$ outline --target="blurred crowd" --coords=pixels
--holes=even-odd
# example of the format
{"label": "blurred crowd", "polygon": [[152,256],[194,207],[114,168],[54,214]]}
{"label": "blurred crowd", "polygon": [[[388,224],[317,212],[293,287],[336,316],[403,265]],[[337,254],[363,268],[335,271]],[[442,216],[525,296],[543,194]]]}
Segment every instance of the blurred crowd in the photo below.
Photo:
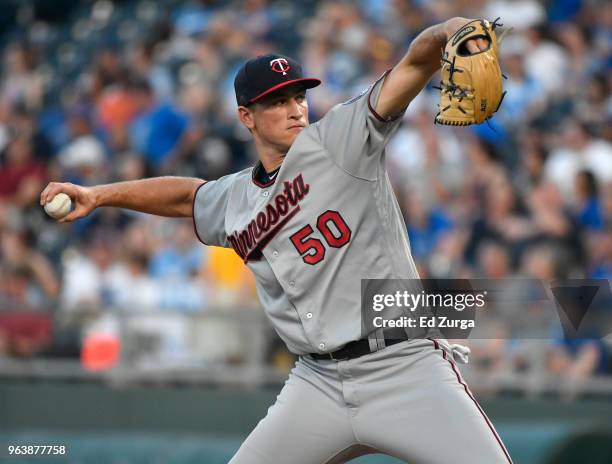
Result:
{"label": "blurred crowd", "polygon": [[[548,281],[571,278],[612,279],[612,4],[603,0],[389,0],[325,1],[104,0],[75,2],[10,2],[1,37],[0,120],[0,355],[24,357],[60,352],[55,335],[61,330],[51,315],[84,308],[123,308],[133,311],[203,312],[214,307],[257,306],[252,278],[232,252],[198,244],[189,221],[169,220],[107,208],[69,226],[59,225],[45,216],[38,202],[39,193],[49,180],[89,185],[169,174],[213,179],[253,164],[256,157],[247,131],[237,122],[233,80],[237,67],[246,59],[272,50],[300,59],[307,74],[322,78],[324,85],[307,93],[313,122],[335,105],[359,93],[402,57],[414,37],[426,27],[454,16],[496,18],[512,30],[499,47],[507,94],[499,112],[486,124],[463,129],[433,125],[438,95],[429,86],[413,101],[386,151],[389,173],[406,219],[407,232],[421,276],[488,278],[531,277]],[[598,338],[573,344],[559,336],[548,342],[545,368],[554,373],[576,371],[581,376],[611,372],[607,346]],[[280,350],[273,341],[271,357]]]}

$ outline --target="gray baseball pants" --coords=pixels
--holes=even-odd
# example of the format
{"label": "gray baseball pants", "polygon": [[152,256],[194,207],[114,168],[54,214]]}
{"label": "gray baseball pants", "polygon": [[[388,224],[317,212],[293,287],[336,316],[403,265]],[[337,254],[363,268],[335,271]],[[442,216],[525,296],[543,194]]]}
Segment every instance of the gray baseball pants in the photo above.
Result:
{"label": "gray baseball pants", "polygon": [[499,436],[461,377],[446,341],[425,339],[405,341],[355,359],[343,361],[317,361],[307,356],[300,357],[274,404],[241,446],[229,464],[332,464],[343,463],[361,455],[376,452],[394,456],[411,464],[508,464],[512,462]]}

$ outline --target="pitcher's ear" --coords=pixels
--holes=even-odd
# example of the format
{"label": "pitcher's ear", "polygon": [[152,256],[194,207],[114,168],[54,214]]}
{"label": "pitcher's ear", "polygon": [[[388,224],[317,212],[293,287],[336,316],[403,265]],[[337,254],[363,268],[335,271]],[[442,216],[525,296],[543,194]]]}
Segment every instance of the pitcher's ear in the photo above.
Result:
{"label": "pitcher's ear", "polygon": [[238,106],[238,117],[240,121],[244,124],[247,129],[252,130],[254,127],[254,117],[252,108],[250,108],[243,106]]}

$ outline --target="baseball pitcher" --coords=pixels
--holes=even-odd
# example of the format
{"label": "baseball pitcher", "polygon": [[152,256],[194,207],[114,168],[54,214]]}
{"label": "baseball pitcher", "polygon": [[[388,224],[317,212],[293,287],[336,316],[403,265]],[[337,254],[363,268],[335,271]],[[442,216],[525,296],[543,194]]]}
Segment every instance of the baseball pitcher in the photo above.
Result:
{"label": "baseball pitcher", "polygon": [[287,56],[272,54],[251,59],[242,66],[234,80],[239,119],[252,134],[259,159],[255,166],[210,182],[190,178],[164,177],[89,187],[51,182],[40,195],[43,206],[61,191],[71,196],[75,209],[60,221],[67,222],[83,217],[99,206],[116,206],[169,217],[193,217],[196,234],[203,244],[233,248],[255,275],[259,297],[272,324],[291,351],[300,356],[277,399],[231,460],[231,464],[339,464],[366,453],[386,453],[412,464],[437,463],[474,464],[512,463],[506,448],[457,369],[452,348],[443,338],[412,337],[404,329],[382,329],[366,334],[361,319],[361,279],[414,279],[419,277],[410,252],[404,221],[390,184],[385,165],[385,145],[395,131],[407,106],[441,66],[441,51],[449,44],[457,49],[463,68],[445,52],[441,106],[437,123],[476,122],[476,112],[492,113],[499,104],[498,97],[481,97],[475,79],[465,80],[465,75],[476,71],[467,58],[495,60],[493,27],[487,22],[455,18],[427,29],[415,38],[405,56],[362,94],[331,109],[320,121],[309,125],[306,90],[321,84],[318,79],[303,76],[300,65]]}

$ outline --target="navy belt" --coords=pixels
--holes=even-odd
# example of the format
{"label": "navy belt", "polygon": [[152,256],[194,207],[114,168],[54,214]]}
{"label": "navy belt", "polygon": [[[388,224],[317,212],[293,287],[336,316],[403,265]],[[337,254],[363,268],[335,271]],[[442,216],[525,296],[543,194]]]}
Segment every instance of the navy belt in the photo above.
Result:
{"label": "navy belt", "polygon": [[[336,361],[353,359],[368,354],[375,352],[370,349],[370,343],[367,338],[350,342],[339,349],[330,353],[325,353],[321,354],[317,353],[311,353],[309,356],[316,360],[336,360]],[[408,340],[408,337],[405,330],[401,328],[393,328],[383,331],[386,347]]]}

